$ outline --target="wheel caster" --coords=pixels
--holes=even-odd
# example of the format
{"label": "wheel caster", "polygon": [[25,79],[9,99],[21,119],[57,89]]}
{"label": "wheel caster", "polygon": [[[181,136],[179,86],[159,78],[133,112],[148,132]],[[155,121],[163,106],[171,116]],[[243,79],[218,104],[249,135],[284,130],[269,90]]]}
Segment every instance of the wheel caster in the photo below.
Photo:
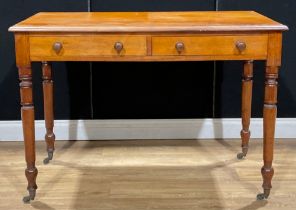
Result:
{"label": "wheel caster", "polygon": [[36,190],[34,188],[33,190],[29,190],[29,195],[28,196],[24,196],[23,199],[23,203],[27,204],[30,203],[31,200],[34,200],[36,194]]}
{"label": "wheel caster", "polygon": [[245,158],[243,157],[247,156],[242,152],[237,154],[237,159],[241,160]]}
{"label": "wheel caster", "polygon": [[49,163],[51,159],[52,161],[53,157],[53,152],[55,151],[51,150],[53,151],[48,151],[48,157],[43,160],[43,162],[45,165]]}
{"label": "wheel caster", "polygon": [[27,204],[28,202],[29,204],[31,199],[30,196],[26,196],[24,197],[23,198],[23,202]]}
{"label": "wheel caster", "polygon": [[257,200],[265,200],[269,197],[270,191],[270,189],[266,189],[268,190],[264,190],[264,193],[261,193],[257,195]]}

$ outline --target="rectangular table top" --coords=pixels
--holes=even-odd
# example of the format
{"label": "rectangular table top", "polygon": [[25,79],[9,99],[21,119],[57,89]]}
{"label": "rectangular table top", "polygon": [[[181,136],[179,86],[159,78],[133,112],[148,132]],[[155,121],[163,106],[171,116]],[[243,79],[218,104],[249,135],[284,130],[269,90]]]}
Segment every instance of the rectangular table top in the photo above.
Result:
{"label": "rectangular table top", "polygon": [[41,12],[9,28],[9,31],[16,32],[108,32],[120,32],[124,33],[133,32],[204,32],[251,31],[283,31],[288,30],[288,27],[279,23],[256,12],[252,11],[202,11],[200,12]]}

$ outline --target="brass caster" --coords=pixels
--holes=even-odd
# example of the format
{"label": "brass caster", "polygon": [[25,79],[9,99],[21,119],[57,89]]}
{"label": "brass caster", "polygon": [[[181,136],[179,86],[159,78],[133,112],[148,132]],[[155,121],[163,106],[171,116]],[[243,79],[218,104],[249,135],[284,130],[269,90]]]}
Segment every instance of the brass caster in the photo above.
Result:
{"label": "brass caster", "polygon": [[52,161],[53,157],[53,152],[55,151],[52,150],[50,151],[48,151],[48,157],[43,160],[43,162],[45,165],[49,163],[51,159]]}
{"label": "brass caster", "polygon": [[264,193],[261,193],[257,195],[257,200],[265,200],[269,197],[270,191],[270,189],[266,189],[265,191],[264,189]]}
{"label": "brass caster", "polygon": [[24,196],[23,199],[23,203],[27,204],[30,203],[31,200],[30,196]]}
{"label": "brass caster", "polygon": [[248,146],[247,145],[243,145],[242,148],[242,152],[237,154],[237,159],[242,160],[245,156],[246,158],[246,156],[248,152]]}
{"label": "brass caster", "polygon": [[261,193],[257,195],[257,200],[263,200],[267,199],[267,198],[264,193]]}
{"label": "brass caster", "polygon": [[245,158],[243,157],[247,157],[246,156],[243,152],[237,154],[237,159],[241,160]]}
{"label": "brass caster", "polygon": [[36,191],[35,189],[31,189],[33,190],[29,190],[29,195],[24,197],[23,198],[23,202],[26,204],[30,203],[30,201],[35,199]]}

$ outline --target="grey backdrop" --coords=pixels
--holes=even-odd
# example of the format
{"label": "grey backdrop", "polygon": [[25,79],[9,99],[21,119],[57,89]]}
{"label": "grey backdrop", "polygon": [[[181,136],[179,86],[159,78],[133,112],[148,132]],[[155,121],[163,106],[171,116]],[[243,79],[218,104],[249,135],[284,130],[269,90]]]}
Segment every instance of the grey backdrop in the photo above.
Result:
{"label": "grey backdrop", "polygon": [[[56,119],[128,119],[151,118],[183,118],[240,117],[240,102],[241,86],[240,82],[242,67],[242,62],[221,62],[137,63],[66,62],[53,63],[55,87],[55,113]],[[61,0],[46,0],[40,1],[28,0],[1,1],[0,9],[0,120],[20,120],[17,72],[15,65],[13,34],[7,32],[8,27],[40,11],[163,11],[206,10],[255,10],[288,25],[291,30],[284,35],[283,64],[280,74],[279,99],[279,117],[296,117],[296,85],[294,81],[296,74],[294,70],[296,55],[292,50],[295,45],[295,34],[296,4],[295,0],[248,0],[155,0],[79,0],[75,1]],[[263,78],[264,62],[255,62],[253,109],[253,117],[262,117],[263,88]],[[43,111],[41,81],[41,71],[39,63],[33,63],[34,77],[34,97],[37,119],[43,119]],[[148,66],[150,70],[143,70],[143,66]],[[122,71],[122,67],[127,67],[128,70]]]}

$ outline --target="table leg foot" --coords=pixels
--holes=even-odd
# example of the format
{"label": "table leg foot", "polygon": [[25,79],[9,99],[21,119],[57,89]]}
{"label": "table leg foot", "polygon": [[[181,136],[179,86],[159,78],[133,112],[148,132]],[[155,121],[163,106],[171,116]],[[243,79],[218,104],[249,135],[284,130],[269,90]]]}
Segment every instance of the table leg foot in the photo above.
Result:
{"label": "table leg foot", "polygon": [[48,157],[46,157],[43,161],[43,162],[45,165],[49,163],[51,159],[52,160],[53,159],[53,155],[54,151],[53,149],[50,149],[46,152],[48,153]]}
{"label": "table leg foot", "polygon": [[35,199],[36,191],[36,189],[28,189],[29,195],[28,196],[24,196],[23,198],[23,202],[26,203],[30,203],[30,201]]}
{"label": "table leg foot", "polygon": [[242,152],[237,154],[237,159],[241,160],[247,155]]}
{"label": "table leg foot", "polygon": [[24,203],[28,203],[31,201],[29,200],[34,200],[35,198],[37,188],[36,179],[38,172],[37,168],[31,166],[30,169],[26,169],[25,171],[26,177],[28,181],[28,185],[27,189],[29,193],[29,195],[24,197],[23,200]]}
{"label": "table leg foot", "polygon": [[257,195],[257,200],[264,200],[268,198],[270,193],[270,189],[264,189],[264,193],[261,193]]}
{"label": "table leg foot", "polygon": [[[243,144],[242,147],[242,152],[237,154],[237,158],[240,160],[244,158],[244,156],[245,158],[248,152],[248,147],[249,149],[248,144],[248,142],[247,144]],[[246,132],[244,132],[243,129],[241,133],[242,139],[247,139],[247,142],[249,141],[250,137],[250,131]]]}

